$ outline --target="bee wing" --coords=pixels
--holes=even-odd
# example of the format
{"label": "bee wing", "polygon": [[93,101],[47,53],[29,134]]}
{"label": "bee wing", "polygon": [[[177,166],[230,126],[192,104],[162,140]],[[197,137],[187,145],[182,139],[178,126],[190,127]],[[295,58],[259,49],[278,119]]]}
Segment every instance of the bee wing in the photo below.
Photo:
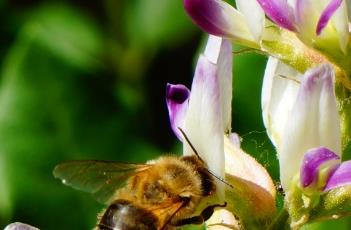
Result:
{"label": "bee wing", "polygon": [[99,202],[106,204],[114,194],[118,188],[124,186],[126,181],[129,177],[139,173],[151,167],[153,164],[126,164],[114,162],[93,160],[88,160],[84,161],[71,161],[60,164],[55,167],[53,173],[55,177],[61,179],[63,183],[76,189],[91,193],[92,193]]}

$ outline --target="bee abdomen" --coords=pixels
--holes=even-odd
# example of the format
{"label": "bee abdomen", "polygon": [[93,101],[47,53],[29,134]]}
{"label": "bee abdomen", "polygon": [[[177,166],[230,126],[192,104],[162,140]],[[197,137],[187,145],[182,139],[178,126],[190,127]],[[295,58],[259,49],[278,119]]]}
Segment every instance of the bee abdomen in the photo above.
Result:
{"label": "bee abdomen", "polygon": [[129,201],[125,200],[117,200],[111,204],[106,210],[100,220],[97,226],[99,230],[157,230],[157,219],[155,215],[149,211],[135,205]]}

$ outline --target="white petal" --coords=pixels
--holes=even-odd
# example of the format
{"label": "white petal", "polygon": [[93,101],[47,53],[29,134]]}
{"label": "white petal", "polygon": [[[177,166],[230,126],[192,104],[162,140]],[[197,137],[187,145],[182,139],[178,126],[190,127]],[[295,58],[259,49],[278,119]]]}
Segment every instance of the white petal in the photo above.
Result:
{"label": "white petal", "polygon": [[[224,12],[224,18],[226,18],[226,21],[231,22],[229,25],[228,32],[228,38],[230,38],[242,44],[246,44],[250,47],[254,47],[257,46],[257,42],[255,38],[250,29],[250,25],[248,25],[244,16],[239,12],[235,9],[229,10],[227,7],[227,12]],[[226,3],[222,0],[224,6]]]}
{"label": "white petal", "polygon": [[294,105],[288,120],[284,129],[284,134],[281,145],[279,149],[280,172],[281,182],[284,189],[288,189],[290,183],[293,178],[300,170],[302,160],[304,155],[309,149],[323,146],[338,154],[341,154],[340,120],[339,118],[334,91],[334,73],[332,67],[328,65],[322,65],[310,70],[305,73]]}
{"label": "white petal", "polygon": [[[222,113],[220,91],[220,80],[218,79],[217,66],[208,60],[205,55],[200,55],[197,65],[192,85],[188,110],[185,121],[185,132],[191,142],[205,162],[207,163],[210,170],[218,176],[224,178],[224,158],[223,135],[224,131],[222,117]],[[193,153],[189,145],[184,142],[184,155],[192,155]],[[224,196],[224,192],[222,183],[218,183],[219,192]]]}
{"label": "white petal", "polygon": [[317,38],[316,37],[316,29],[319,17],[322,11],[323,7],[320,1],[308,0],[296,0],[295,11],[295,21],[298,27],[298,35],[304,42],[308,44],[312,44],[312,40]]}
{"label": "white petal", "polygon": [[267,130],[267,132],[273,144],[279,149],[285,125],[287,121],[295,100],[299,86],[299,80],[301,76],[297,71],[274,58],[270,57],[267,63],[263,83],[261,100],[262,106],[264,124]]}
{"label": "white petal", "polygon": [[[229,138],[225,137],[224,139],[225,159],[226,180],[233,185],[233,188],[226,190],[226,198],[231,201],[227,208],[232,211],[240,217],[247,219],[265,219],[273,215],[276,211],[275,202],[276,191],[272,180],[266,169],[252,157],[246,153],[233,143]],[[246,216],[248,212],[253,216]]]}
{"label": "white petal", "polygon": [[7,226],[6,226],[4,230],[40,230],[37,228],[33,227],[29,225],[18,222],[16,222],[11,224]]}
{"label": "white petal", "polygon": [[341,5],[337,11],[334,14],[331,20],[338,34],[340,44],[340,48],[344,53],[346,50],[346,48],[349,40],[348,21],[348,12],[346,1],[342,1]]}
{"label": "white petal", "polygon": [[268,194],[274,199],[276,194],[274,185],[271,178],[266,169],[251,156],[243,151],[240,147],[232,143],[230,139],[225,137],[224,140],[225,152],[226,164],[225,162],[226,173],[232,176],[242,179],[248,183],[258,185],[262,189],[264,189],[267,194],[257,194],[263,196]]}
{"label": "white petal", "polygon": [[265,15],[263,10],[260,6],[256,0],[236,0],[236,4],[237,8],[244,16],[251,32],[256,41],[259,42],[261,37],[262,31],[264,27],[265,19]]}
{"label": "white petal", "polygon": [[345,52],[348,42],[349,37],[348,30],[348,13],[347,4],[344,0],[340,6],[333,14],[330,20],[317,37],[317,33],[320,29],[319,21],[321,16],[331,0],[321,0],[317,1],[309,0],[296,0],[296,5],[295,10],[296,20],[298,27],[298,37],[302,40],[307,44],[311,45],[322,46],[326,45],[330,47],[331,42],[339,46],[342,51]]}
{"label": "white petal", "polygon": [[241,229],[239,220],[235,218],[235,216],[229,211],[224,208],[217,208],[211,217],[207,222],[206,220],[206,230],[239,230]]}
{"label": "white petal", "polygon": [[217,70],[219,82],[220,92],[220,97],[222,112],[222,117],[224,129],[225,133],[230,133],[231,129],[231,121],[232,87],[232,68],[233,64],[232,60],[232,46],[231,42],[225,39],[219,37],[213,36],[209,36],[209,38],[204,54],[212,63],[217,65]]}

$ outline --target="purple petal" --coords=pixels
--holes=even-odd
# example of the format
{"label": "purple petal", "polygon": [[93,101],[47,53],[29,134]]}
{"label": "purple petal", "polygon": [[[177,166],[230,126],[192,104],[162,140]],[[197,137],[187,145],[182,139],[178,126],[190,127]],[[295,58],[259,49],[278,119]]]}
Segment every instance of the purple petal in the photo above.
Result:
{"label": "purple petal", "polygon": [[251,47],[257,47],[257,42],[250,31],[250,30],[244,16],[239,12],[232,6],[226,2],[222,0],[184,0],[184,6],[187,12],[194,22],[201,28],[208,33],[214,35],[228,38],[236,40]]}
{"label": "purple petal", "polygon": [[226,22],[220,17],[222,9],[216,0],[184,0],[184,7],[189,15],[198,26],[207,32],[214,35],[221,36],[225,35],[226,33],[224,29]]}
{"label": "purple petal", "polygon": [[347,162],[343,162],[333,173],[329,178],[326,185],[324,189],[324,191],[326,191],[342,186],[351,184],[351,161],[345,161]]}
{"label": "purple petal", "polygon": [[273,21],[280,26],[291,31],[296,31],[293,12],[292,8],[288,4],[287,0],[257,0],[265,12],[272,20]]}
{"label": "purple petal", "polygon": [[318,148],[312,149],[305,153],[301,168],[300,175],[300,180],[302,187],[306,187],[310,185],[314,182],[318,182],[319,171],[321,166],[326,163],[332,160],[338,160],[340,159],[338,155],[328,149],[324,147],[320,147]]}
{"label": "purple petal", "polygon": [[182,135],[180,131],[179,132],[179,127],[183,128],[184,126],[185,116],[188,108],[188,104],[190,93],[189,89],[186,86],[178,84],[179,85],[167,84],[166,89],[166,100],[169,113],[169,116],[172,130],[178,138],[178,139],[182,141]]}
{"label": "purple petal", "polygon": [[340,6],[342,2],[342,0],[332,0],[327,6],[322,13],[319,19],[316,30],[317,36],[318,34],[319,36],[322,31],[327,25],[330,19],[336,11]]}

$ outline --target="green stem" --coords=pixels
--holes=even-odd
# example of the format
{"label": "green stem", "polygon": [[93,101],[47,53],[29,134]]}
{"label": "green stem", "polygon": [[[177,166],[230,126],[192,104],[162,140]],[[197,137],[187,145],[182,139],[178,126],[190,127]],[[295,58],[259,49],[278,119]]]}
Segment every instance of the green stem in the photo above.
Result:
{"label": "green stem", "polygon": [[283,208],[278,214],[275,218],[267,228],[267,230],[275,230],[290,229],[290,228],[287,221],[289,216],[288,212]]}

